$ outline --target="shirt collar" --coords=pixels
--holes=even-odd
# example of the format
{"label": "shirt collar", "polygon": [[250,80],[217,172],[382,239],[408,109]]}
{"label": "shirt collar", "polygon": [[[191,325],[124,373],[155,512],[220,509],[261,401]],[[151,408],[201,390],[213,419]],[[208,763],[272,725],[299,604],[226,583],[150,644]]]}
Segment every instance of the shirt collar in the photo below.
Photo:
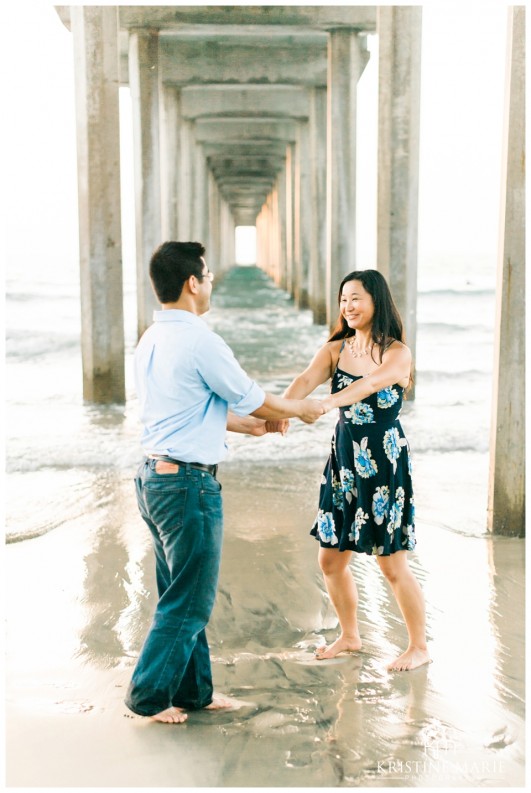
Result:
{"label": "shirt collar", "polygon": [[177,309],[168,309],[164,310],[154,310],[153,315],[153,322],[184,322],[193,325],[199,324],[204,325],[204,320],[199,316],[189,311]]}

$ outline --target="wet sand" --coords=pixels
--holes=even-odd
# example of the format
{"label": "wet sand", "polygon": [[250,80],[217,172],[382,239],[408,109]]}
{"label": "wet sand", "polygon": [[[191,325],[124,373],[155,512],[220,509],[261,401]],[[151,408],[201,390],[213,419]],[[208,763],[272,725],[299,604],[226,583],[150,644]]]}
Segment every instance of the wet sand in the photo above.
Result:
{"label": "wet sand", "polygon": [[286,468],[269,464],[227,462],[222,468],[226,532],[219,593],[209,632],[216,689],[243,703],[232,712],[193,712],[184,726],[157,724],[131,715],[123,704],[123,696],[154,605],[154,573],[148,537],[137,514],[130,477],[122,472],[100,471],[95,475],[91,510],[43,536],[7,546],[7,786],[13,787],[516,787],[524,785],[524,542],[516,539],[463,536],[418,517],[419,547],[409,558],[426,596],[431,665],[408,673],[388,673],[384,666],[406,646],[406,632],[391,593],[371,557],[356,557],[353,566],[360,593],[361,653],[324,662],[313,660],[313,647],[336,636],[336,623],[317,564],[317,543],[308,534],[314,515],[322,462],[314,460]]}

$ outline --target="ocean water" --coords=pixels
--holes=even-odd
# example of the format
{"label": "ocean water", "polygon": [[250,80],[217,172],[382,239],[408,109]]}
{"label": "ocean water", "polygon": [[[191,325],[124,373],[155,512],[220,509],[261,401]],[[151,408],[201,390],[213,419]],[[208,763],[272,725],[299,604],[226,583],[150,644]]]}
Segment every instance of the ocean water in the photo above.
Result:
{"label": "ocean water", "polygon": [[[141,456],[132,367],[136,323],[134,290],[130,281],[125,287],[126,373],[127,405],[97,406],[82,402],[79,288],[74,274],[28,279],[26,275],[8,277],[6,304],[6,472],[7,541],[23,541],[84,518],[112,499],[112,477],[131,478]],[[456,267],[453,272],[422,271],[419,278],[416,400],[405,403],[401,420],[413,452],[418,522],[428,521],[451,531],[479,536],[485,533],[492,374],[495,295],[493,273],[486,267],[464,273]],[[313,325],[310,311],[297,311],[287,293],[277,288],[262,271],[254,267],[236,267],[215,282],[211,311],[205,317],[209,325],[226,339],[244,368],[267,390],[279,394],[309,362],[317,349],[327,338],[326,327]],[[317,492],[318,473],[326,460],[335,417],[332,412],[311,427],[293,420],[287,437],[273,435],[258,439],[230,433],[227,466],[263,465],[265,471],[283,466]],[[315,393],[324,395],[329,387],[323,386]]]}

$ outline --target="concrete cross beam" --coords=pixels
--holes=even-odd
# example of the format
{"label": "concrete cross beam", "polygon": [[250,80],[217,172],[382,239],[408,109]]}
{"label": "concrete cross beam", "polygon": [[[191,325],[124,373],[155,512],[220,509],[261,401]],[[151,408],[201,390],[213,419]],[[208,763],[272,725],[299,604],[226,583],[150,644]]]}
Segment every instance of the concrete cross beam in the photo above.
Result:
{"label": "concrete cross beam", "polygon": [[265,186],[271,183],[276,178],[276,171],[264,172],[257,174],[253,172],[251,173],[243,171],[226,171],[221,173],[213,174],[218,185],[228,187],[242,184],[249,185],[248,189],[252,189],[258,192]]}
{"label": "concrete cross beam", "polygon": [[296,123],[293,121],[267,117],[257,118],[242,117],[238,118],[222,118],[213,119],[203,118],[197,119],[195,125],[195,137],[198,142],[226,144],[233,142],[237,145],[243,145],[248,144],[252,147],[258,142],[275,145],[276,141],[294,141],[296,137]]}
{"label": "concrete cross beam", "polygon": [[252,196],[257,197],[266,195],[270,189],[274,179],[261,180],[260,183],[240,181],[242,180],[231,182],[218,182],[220,192],[228,197],[243,196],[248,197]]}
{"label": "concrete cross beam", "polygon": [[327,73],[327,47],[326,34],[320,33],[287,37],[265,37],[261,34],[230,36],[220,34],[205,36],[184,36],[160,35],[160,68],[162,81],[181,86],[211,84],[279,84],[311,86],[326,85]]}
{"label": "concrete cross beam", "polygon": [[[210,168],[215,173],[219,173],[228,172],[235,173],[243,171],[247,174],[259,175],[265,172],[272,166],[272,160],[266,157],[261,157],[256,153],[245,155],[228,157],[224,152],[216,156],[206,157]],[[279,158],[279,163],[283,162]]]}
{"label": "concrete cross beam", "polygon": [[247,178],[243,175],[233,176],[228,175],[214,176],[220,191],[226,194],[233,192],[240,191],[246,194],[259,196],[267,193],[275,179],[276,174],[269,176],[265,176],[258,179],[251,177]]}
{"label": "concrete cross beam", "polygon": [[274,29],[280,26],[294,26],[325,30],[332,28],[347,27],[363,30],[374,30],[376,26],[376,8],[372,6],[304,6],[288,5],[284,6],[120,6],[120,25],[129,28],[143,26],[150,24],[160,29],[177,30],[184,24],[211,25],[216,27],[229,25],[238,26],[270,26]]}
{"label": "concrete cross beam", "polygon": [[226,144],[220,143],[207,143],[203,142],[203,149],[207,157],[214,157],[218,156],[239,158],[240,154],[243,157],[266,157],[270,160],[276,158],[283,160],[285,153],[285,143],[282,139],[277,142],[273,141],[263,141],[261,140],[250,142],[234,140],[230,141]]}
{"label": "concrete cross beam", "polygon": [[[281,27],[289,28],[296,27],[308,30],[320,30],[325,31],[336,28],[347,27],[363,31],[374,31],[376,27],[376,6],[298,6],[294,5],[278,6],[174,6],[119,6],[119,23],[121,29],[155,28],[159,30],[179,32],[186,26],[191,27],[198,26],[202,33],[207,26],[214,30],[235,28],[241,34],[258,29],[263,31],[264,35],[273,34]],[[70,29],[70,6],[56,6],[56,10],[64,24]]]}
{"label": "concrete cross beam", "polygon": [[282,85],[271,86],[257,85],[242,87],[238,85],[211,85],[202,87],[190,86],[183,88],[181,93],[183,118],[196,119],[202,117],[253,117],[269,116],[276,119],[287,118],[307,118],[309,114],[309,102],[306,89],[298,87]]}
{"label": "concrete cross beam", "polygon": [[217,180],[219,185],[232,185],[246,183],[259,187],[269,184],[276,174],[274,173],[269,174],[264,172],[244,171],[245,170],[238,171],[229,170],[221,172]]}

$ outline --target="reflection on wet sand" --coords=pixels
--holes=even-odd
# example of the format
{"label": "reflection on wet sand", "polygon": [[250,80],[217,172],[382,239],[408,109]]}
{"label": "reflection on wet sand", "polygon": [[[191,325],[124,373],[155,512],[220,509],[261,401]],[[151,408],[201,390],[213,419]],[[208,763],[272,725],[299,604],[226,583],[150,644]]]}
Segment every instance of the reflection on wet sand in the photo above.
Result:
{"label": "reflection on wet sand", "polygon": [[[242,704],[229,712],[191,714],[186,726],[170,727],[128,717],[122,698],[154,604],[155,580],[148,539],[136,511],[130,477],[101,481],[94,498],[99,507],[83,522],[8,548],[10,581],[8,778],[11,785],[80,785],[102,786],[387,786],[518,786],[523,781],[523,543],[519,540],[465,537],[426,525],[421,527],[418,553],[410,558],[426,595],[432,664],[409,673],[387,673],[385,665],[405,645],[406,632],[387,584],[371,557],[355,557],[353,567],[360,593],[360,626],[364,644],[360,653],[317,662],[312,652],[322,639],[333,639],[337,626],[317,564],[317,543],[309,535],[315,504],[294,494],[314,491],[321,464],[301,463],[286,484],[284,472],[275,465],[247,464],[244,475],[237,464],[226,464],[221,475],[225,497],[226,535],[219,593],[209,633],[216,687]],[[36,602],[24,597],[26,575],[40,595]],[[112,489],[112,503],[103,497]]]}

